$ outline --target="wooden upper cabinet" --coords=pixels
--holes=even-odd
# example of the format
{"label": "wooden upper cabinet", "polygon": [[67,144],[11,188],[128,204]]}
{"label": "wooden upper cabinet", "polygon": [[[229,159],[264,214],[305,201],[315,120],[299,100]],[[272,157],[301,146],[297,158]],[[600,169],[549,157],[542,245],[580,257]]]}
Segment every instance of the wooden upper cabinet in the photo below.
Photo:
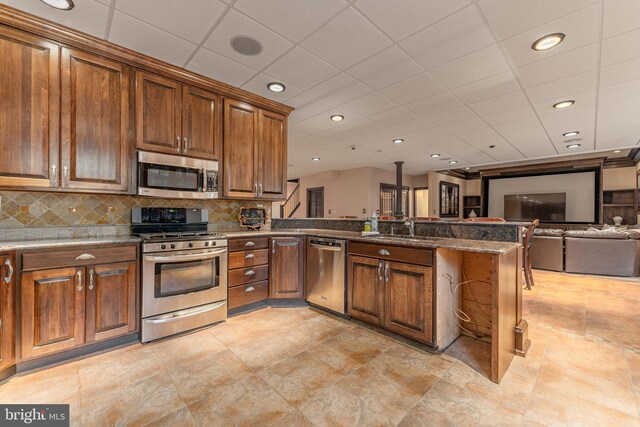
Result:
{"label": "wooden upper cabinet", "polygon": [[263,110],[260,110],[259,133],[259,138],[256,145],[258,165],[258,195],[261,198],[272,199],[282,199],[286,197],[287,167],[287,118],[283,115]]}
{"label": "wooden upper cabinet", "polygon": [[136,148],[144,150],[172,154],[180,154],[182,149],[181,130],[181,84],[173,80],[138,70],[136,74]]}
{"label": "wooden upper cabinet", "polygon": [[[15,360],[15,341],[16,337],[15,316],[15,304],[16,276],[15,257],[10,253],[0,255],[0,356],[0,371],[14,364]],[[0,379],[2,374],[0,372]]]}
{"label": "wooden upper cabinet", "polygon": [[221,112],[221,98],[216,94],[196,88],[184,85],[182,93],[183,110],[182,127],[182,148],[183,154],[192,157],[214,160],[219,160],[220,154]]}
{"label": "wooden upper cabinet", "polygon": [[378,325],[382,325],[384,321],[383,280],[384,261],[365,257],[349,255],[348,278],[348,311],[351,316]]}
{"label": "wooden upper cabinet", "polygon": [[54,187],[58,185],[57,179],[59,143],[59,46],[39,37],[5,27],[0,28],[0,187]]}
{"label": "wooden upper cabinet", "polygon": [[62,53],[61,162],[61,187],[80,190],[95,190],[113,192],[128,192],[129,179],[130,149],[130,84],[131,70],[123,64],[81,51],[63,48]]}
{"label": "wooden upper cabinet", "polygon": [[224,104],[224,131],[223,146],[224,164],[223,196],[233,198],[256,198],[258,193],[256,145],[259,123],[259,109],[247,104],[233,100],[225,99]]}
{"label": "wooden upper cabinet", "polygon": [[433,317],[432,302],[433,295],[432,290],[432,268],[396,262],[386,262],[384,274],[385,280],[385,304],[384,325],[386,329],[411,337],[424,342],[432,342]]}
{"label": "wooden upper cabinet", "polygon": [[86,341],[89,342],[107,339],[126,334],[136,329],[136,262],[110,264],[87,267],[86,322]]}
{"label": "wooden upper cabinet", "polygon": [[270,298],[285,299],[304,298],[304,238],[296,237],[279,237],[275,238],[270,238],[270,277],[269,282],[270,294]]}
{"label": "wooden upper cabinet", "polygon": [[83,291],[85,284],[84,268],[64,267],[60,268],[23,273],[21,281],[21,311],[20,315],[21,323],[21,355],[23,359],[34,357],[72,348],[83,343],[85,339],[84,301],[85,295]]}

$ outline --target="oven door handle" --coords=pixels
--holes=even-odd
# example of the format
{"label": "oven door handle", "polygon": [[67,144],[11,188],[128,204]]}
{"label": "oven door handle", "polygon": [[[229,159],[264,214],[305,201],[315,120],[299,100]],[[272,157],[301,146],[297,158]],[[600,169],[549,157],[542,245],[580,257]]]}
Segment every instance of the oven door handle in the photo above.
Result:
{"label": "oven door handle", "polygon": [[186,318],[202,314],[211,311],[215,310],[221,307],[226,304],[226,300],[217,303],[205,305],[204,308],[200,307],[184,310],[150,319],[143,319],[144,322],[154,324],[160,324],[169,322],[182,320]]}
{"label": "oven door handle", "polygon": [[184,255],[166,256],[152,256],[146,255],[144,259],[148,261],[155,262],[180,262],[184,261],[205,260],[212,259],[218,257],[219,255],[227,252],[226,248],[207,252],[202,252],[191,254]]}

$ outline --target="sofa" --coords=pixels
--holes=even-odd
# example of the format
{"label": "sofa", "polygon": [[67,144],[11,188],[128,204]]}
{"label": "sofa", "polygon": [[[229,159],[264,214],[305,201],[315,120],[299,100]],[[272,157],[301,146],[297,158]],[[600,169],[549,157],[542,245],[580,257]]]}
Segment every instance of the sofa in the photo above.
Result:
{"label": "sofa", "polygon": [[536,229],[532,238],[530,250],[531,262],[531,268],[562,272],[564,270],[564,231],[560,229]]}

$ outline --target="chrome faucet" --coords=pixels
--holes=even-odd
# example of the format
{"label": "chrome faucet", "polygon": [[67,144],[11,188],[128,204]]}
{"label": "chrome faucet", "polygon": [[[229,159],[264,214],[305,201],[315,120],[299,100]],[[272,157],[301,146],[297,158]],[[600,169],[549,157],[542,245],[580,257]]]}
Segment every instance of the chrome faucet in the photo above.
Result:
{"label": "chrome faucet", "polygon": [[415,227],[414,218],[412,217],[409,217],[405,218],[404,226],[408,227],[409,229],[409,236],[412,236],[412,238],[415,234]]}

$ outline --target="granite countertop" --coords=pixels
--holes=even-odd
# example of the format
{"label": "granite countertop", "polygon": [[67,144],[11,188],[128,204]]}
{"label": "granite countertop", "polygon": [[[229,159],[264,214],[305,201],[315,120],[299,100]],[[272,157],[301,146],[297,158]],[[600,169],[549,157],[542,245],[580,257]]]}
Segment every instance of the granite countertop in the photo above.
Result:
{"label": "granite countertop", "polygon": [[106,245],[117,244],[138,243],[141,241],[139,237],[128,235],[112,235],[114,236],[92,237],[62,238],[58,239],[53,238],[43,239],[24,240],[0,241],[0,252],[18,250],[54,248],[70,246],[95,245]]}
{"label": "granite countertop", "polygon": [[508,253],[520,247],[520,243],[472,240],[449,238],[428,237],[414,236],[416,237],[400,236],[393,237],[385,235],[383,236],[364,236],[359,232],[355,232],[334,230],[312,229],[277,229],[279,230],[261,231],[248,231],[220,232],[230,238],[265,236],[311,236],[333,238],[338,238],[371,243],[399,245],[404,246],[420,248],[439,248],[472,252],[500,254]]}

